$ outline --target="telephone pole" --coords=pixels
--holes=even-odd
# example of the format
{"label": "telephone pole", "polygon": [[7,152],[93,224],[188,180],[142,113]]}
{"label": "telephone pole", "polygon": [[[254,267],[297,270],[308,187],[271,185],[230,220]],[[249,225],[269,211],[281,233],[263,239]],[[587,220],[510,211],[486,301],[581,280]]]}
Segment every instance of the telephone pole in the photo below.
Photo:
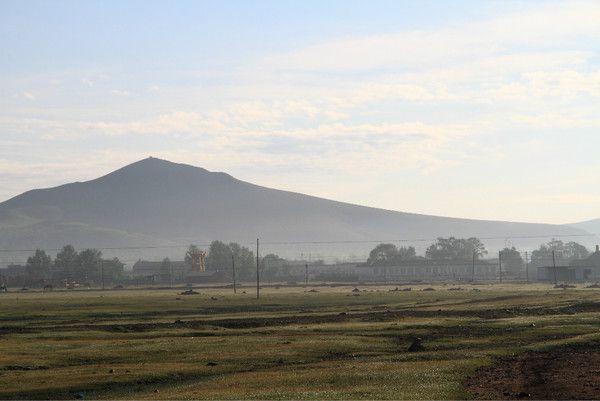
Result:
{"label": "telephone pole", "polygon": [[256,246],[256,295],[257,299],[259,299],[260,293],[260,286],[259,281],[260,283],[259,264],[259,240],[257,237]]}
{"label": "telephone pole", "polygon": [[525,260],[526,276],[526,282],[529,283],[528,266],[528,251],[526,251],[525,254]]}
{"label": "telephone pole", "polygon": [[236,274],[234,260],[234,255],[232,252],[232,269],[233,285],[233,289],[234,295],[236,292]]}
{"label": "telephone pole", "polygon": [[554,284],[557,285],[557,270],[555,256],[555,252],[556,251],[552,250],[552,259],[553,263],[554,277]]}
{"label": "telephone pole", "polygon": [[308,264],[305,264],[305,287],[309,286],[308,285]]}
{"label": "telephone pole", "polygon": [[475,265],[476,253],[477,252],[473,251],[472,262],[472,275],[471,282],[474,282],[475,270]]}
{"label": "telephone pole", "polygon": [[502,251],[499,251],[499,280],[501,284],[503,279],[502,274]]}
{"label": "telephone pole", "polygon": [[105,286],[104,269],[104,261],[101,261],[101,274],[102,288],[103,292],[105,290]]}

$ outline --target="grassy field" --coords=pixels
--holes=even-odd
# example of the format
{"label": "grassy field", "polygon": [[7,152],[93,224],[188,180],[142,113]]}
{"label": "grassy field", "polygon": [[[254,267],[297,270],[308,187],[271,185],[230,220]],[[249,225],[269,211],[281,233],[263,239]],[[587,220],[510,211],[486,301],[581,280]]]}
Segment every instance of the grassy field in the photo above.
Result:
{"label": "grassy field", "polygon": [[[600,289],[553,290],[550,285],[461,285],[462,290],[454,290],[452,285],[434,285],[434,291],[423,291],[427,286],[412,286],[412,291],[391,291],[395,286],[366,286],[353,293],[352,287],[264,288],[258,301],[251,287],[234,295],[231,289],[200,289],[198,295],[182,296],[181,289],[92,291],[14,292],[0,295],[0,399],[76,399],[441,399],[471,398],[464,388],[465,379],[481,366],[492,363],[495,357],[572,343],[593,342],[600,339]],[[409,353],[407,349],[415,337],[421,337],[426,351]]]}

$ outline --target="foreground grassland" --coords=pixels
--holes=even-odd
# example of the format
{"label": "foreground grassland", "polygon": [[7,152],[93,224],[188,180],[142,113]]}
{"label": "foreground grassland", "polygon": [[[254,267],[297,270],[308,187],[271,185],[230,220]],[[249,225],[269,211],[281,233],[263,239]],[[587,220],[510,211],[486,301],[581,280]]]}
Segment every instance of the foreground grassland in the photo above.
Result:
{"label": "foreground grassland", "polygon": [[[201,289],[199,295],[182,296],[177,289],[159,290],[65,291],[0,294],[0,399],[125,399],[452,399],[473,397],[464,388],[465,379],[479,367],[492,363],[495,358],[538,349],[550,349],[568,344],[600,341],[600,289],[555,290],[548,285],[462,285],[461,291],[451,290],[452,286],[433,286],[436,291],[422,291],[426,286],[412,286],[412,291],[391,291],[395,286],[360,287],[361,293],[348,287],[264,288],[258,301],[250,287],[234,295],[231,289]],[[422,338],[426,351],[413,353],[406,350],[416,336]]]}

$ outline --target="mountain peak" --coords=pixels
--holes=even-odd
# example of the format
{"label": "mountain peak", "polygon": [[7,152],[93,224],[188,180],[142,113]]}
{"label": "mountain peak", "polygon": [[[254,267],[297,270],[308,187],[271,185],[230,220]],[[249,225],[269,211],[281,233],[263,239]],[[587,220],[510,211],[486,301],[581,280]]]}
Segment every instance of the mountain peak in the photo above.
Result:
{"label": "mountain peak", "polygon": [[125,170],[132,168],[169,168],[182,167],[191,168],[208,171],[202,168],[193,166],[187,164],[171,162],[172,161],[151,156],[142,159],[127,165],[115,171]]}
{"label": "mountain peak", "polygon": [[168,160],[157,158],[152,156],[129,164],[93,181],[100,181],[110,179],[120,178],[133,181],[142,179],[146,177],[155,179],[172,177],[175,175],[181,176],[194,175],[205,175],[214,174],[202,168],[180,163],[175,163]]}

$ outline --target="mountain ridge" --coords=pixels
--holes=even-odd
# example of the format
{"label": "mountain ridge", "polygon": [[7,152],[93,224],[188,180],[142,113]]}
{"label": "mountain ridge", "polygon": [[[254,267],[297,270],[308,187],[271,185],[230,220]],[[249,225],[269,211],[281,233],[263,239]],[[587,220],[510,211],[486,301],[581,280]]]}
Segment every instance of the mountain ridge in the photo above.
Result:
{"label": "mountain ridge", "polygon": [[596,218],[598,219],[595,219],[569,224],[569,226],[579,228],[594,234],[597,236],[600,236],[600,218]]}
{"label": "mountain ridge", "polygon": [[[211,172],[202,168],[150,157],[133,163],[89,181],[68,183],[55,187],[31,190],[0,203],[0,247],[5,249],[30,247],[35,248],[58,248],[67,241],[79,247],[107,247],[206,242],[216,239],[231,241],[252,239],[258,237],[285,242],[364,241],[389,238],[422,239],[443,236],[513,237],[522,236],[587,236],[584,229],[569,226],[433,216],[375,208],[331,200],[293,192],[273,189],[239,180],[224,172]],[[358,249],[339,245],[329,247],[341,255]]]}

